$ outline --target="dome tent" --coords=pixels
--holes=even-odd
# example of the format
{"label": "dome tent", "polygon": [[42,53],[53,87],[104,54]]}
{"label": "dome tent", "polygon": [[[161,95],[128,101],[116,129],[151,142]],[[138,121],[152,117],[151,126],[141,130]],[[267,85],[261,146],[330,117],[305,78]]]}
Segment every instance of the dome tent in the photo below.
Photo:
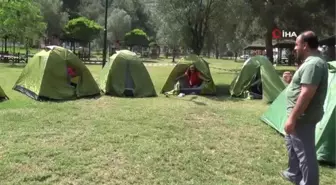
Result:
{"label": "dome tent", "polygon": [[[13,89],[39,101],[47,100],[58,101],[74,99],[86,97],[99,96],[100,92],[99,88],[93,77],[88,69],[80,59],[73,53],[69,50],[58,46],[48,47],[48,50],[43,50],[34,55],[32,59],[31,58],[23,70],[20,76],[14,86]],[[79,77],[77,87],[70,86],[69,79],[67,72],[67,67],[69,66],[76,70]]]}
{"label": "dome tent", "polygon": [[264,101],[269,102],[274,101],[277,97],[285,88],[285,83],[281,79],[277,72],[269,60],[264,56],[255,56],[246,60],[240,72],[237,76],[232,82],[230,88],[230,92],[231,96],[238,97],[244,97],[246,90],[250,92],[255,91],[261,96]]}
{"label": "dome tent", "polygon": [[107,62],[100,74],[99,83],[100,88],[105,94],[114,96],[123,97],[156,97],[157,95],[151,78],[145,66],[135,53],[127,50],[120,50],[115,54],[111,56],[109,62]]}
{"label": "dome tent", "polygon": [[[174,91],[178,92],[180,91],[182,92],[186,89],[180,88],[182,89],[176,89],[176,78],[182,75],[187,70],[189,66],[194,65],[195,67],[205,78],[211,80],[208,82],[202,82],[202,84],[198,87],[197,87],[195,91],[198,91],[200,95],[216,95],[216,87],[212,78],[210,70],[209,65],[205,60],[200,57],[196,55],[190,55],[183,58],[182,59],[182,60],[177,63],[171,72],[160,93],[164,93]],[[189,89],[195,89],[193,88],[186,88]]]}

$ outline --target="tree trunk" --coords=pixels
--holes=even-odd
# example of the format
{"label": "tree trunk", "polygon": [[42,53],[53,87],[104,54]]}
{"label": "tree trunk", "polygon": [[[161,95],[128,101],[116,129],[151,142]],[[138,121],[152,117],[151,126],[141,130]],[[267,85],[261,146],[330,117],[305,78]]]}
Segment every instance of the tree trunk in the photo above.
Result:
{"label": "tree trunk", "polygon": [[273,28],[269,26],[267,29],[267,32],[265,37],[266,53],[267,58],[271,61],[272,65],[273,63],[273,53],[272,38],[272,30]]}
{"label": "tree trunk", "polygon": [[25,62],[28,63],[29,47],[29,41],[27,38],[26,43],[26,55]]}
{"label": "tree trunk", "polygon": [[5,36],[4,47],[5,50],[4,50],[6,54],[8,53],[7,48],[7,44],[8,38],[9,37]]}
{"label": "tree trunk", "polygon": [[215,43],[215,55],[216,59],[219,59],[219,44],[217,40]]}
{"label": "tree trunk", "polygon": [[237,62],[238,53],[239,52],[235,51],[235,62]]}
{"label": "tree trunk", "polygon": [[176,55],[175,49],[173,49],[172,56],[173,57],[172,62],[175,63],[175,59]]}
{"label": "tree trunk", "polygon": [[89,42],[88,45],[89,53],[88,54],[89,60],[87,61],[92,61],[90,60],[91,58],[91,42]]}

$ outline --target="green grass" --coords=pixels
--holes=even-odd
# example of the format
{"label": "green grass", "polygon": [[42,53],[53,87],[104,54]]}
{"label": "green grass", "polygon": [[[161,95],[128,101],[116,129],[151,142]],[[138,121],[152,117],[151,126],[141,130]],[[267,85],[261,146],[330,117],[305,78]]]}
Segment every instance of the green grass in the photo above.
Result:
{"label": "green grass", "polygon": [[[11,89],[23,68],[0,64],[0,83],[11,100],[0,104],[0,179],[0,185],[15,184],[35,185],[44,184],[157,184],[213,184],[290,185],[278,176],[278,172],[286,168],[287,164],[287,156],[283,138],[272,129],[258,119],[268,106],[261,101],[230,99],[225,95],[216,97],[187,96],[183,98],[167,98],[161,95],[157,98],[131,99],[104,96],[96,100],[80,100],[61,103],[44,103],[34,101]],[[225,93],[228,86],[235,75],[235,71],[213,69],[212,74],[216,84],[220,87],[221,93]],[[172,67],[148,67],[157,91],[159,92]],[[325,166],[320,166],[321,184],[326,185],[335,183],[335,170]],[[211,65],[224,69],[238,69],[242,63],[210,59]],[[96,79],[101,68],[100,66],[88,66]]]}

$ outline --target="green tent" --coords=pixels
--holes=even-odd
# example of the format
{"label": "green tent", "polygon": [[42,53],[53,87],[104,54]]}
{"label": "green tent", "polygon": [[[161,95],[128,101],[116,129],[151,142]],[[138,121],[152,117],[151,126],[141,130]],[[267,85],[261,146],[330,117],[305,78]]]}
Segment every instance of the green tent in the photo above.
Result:
{"label": "green tent", "polygon": [[1,87],[0,85],[0,102],[4,101],[9,99]]}
{"label": "green tent", "polygon": [[[317,154],[318,160],[333,163],[335,164],[336,157],[335,154],[336,150],[335,146],[336,134],[335,136],[336,122],[336,65],[336,61],[332,61],[334,62],[329,62],[329,83],[328,90],[324,106],[325,113],[321,121],[317,124],[316,131],[316,144]],[[268,124],[282,134],[285,134],[284,125],[287,119],[286,106],[286,102],[285,89],[271,105],[267,111],[261,116],[261,120]]]}
{"label": "green tent", "polygon": [[100,89],[106,94],[114,96],[123,97],[156,97],[157,95],[153,83],[149,74],[145,66],[139,58],[133,52],[126,50],[120,50],[122,51],[117,51],[117,53],[111,56],[109,62],[105,66],[101,72],[99,80]]}
{"label": "green tent", "polygon": [[[33,57],[24,68],[13,89],[22,93],[36,100],[51,100],[58,101],[74,99],[85,97],[90,97],[100,95],[100,90],[89,70],[79,58],[69,50],[58,46],[50,46],[47,50],[43,50],[34,55]],[[79,77],[78,83],[76,87],[70,85],[69,79],[67,71],[67,67],[71,67],[76,70]]]}
{"label": "green tent", "polygon": [[[274,101],[280,93],[284,90],[286,86],[269,60],[264,56],[255,56],[246,60],[240,72],[237,76],[232,82],[230,88],[230,95],[237,97],[242,97],[247,98],[247,92],[251,92],[254,91],[252,88],[257,86],[258,93],[262,99],[268,102]],[[255,84],[257,85],[251,85],[258,80],[262,82]]]}
{"label": "green tent", "polygon": [[168,78],[161,91],[161,93],[170,92],[168,91],[176,90],[178,89],[174,89],[175,87],[176,81],[175,79],[180,76],[187,70],[189,66],[193,64],[195,67],[205,78],[210,79],[210,82],[203,82],[201,86],[199,88],[201,96],[202,95],[216,95],[216,87],[212,78],[210,70],[209,65],[205,60],[200,57],[196,55],[190,55],[181,59],[176,65],[170,74]]}

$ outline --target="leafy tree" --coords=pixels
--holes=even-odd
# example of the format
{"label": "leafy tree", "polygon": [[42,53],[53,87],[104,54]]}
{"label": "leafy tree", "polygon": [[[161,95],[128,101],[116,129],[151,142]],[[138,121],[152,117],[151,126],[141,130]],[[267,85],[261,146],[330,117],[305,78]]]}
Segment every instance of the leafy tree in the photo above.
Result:
{"label": "leafy tree", "polygon": [[34,1],[30,0],[26,0],[24,1],[10,1],[1,5],[0,10],[0,27],[2,36],[6,36],[18,40],[26,41],[27,45],[29,40],[36,39],[42,35],[46,29],[46,25],[43,21],[43,17],[40,11],[39,7]]}
{"label": "leafy tree", "polygon": [[[281,29],[294,31],[301,32],[309,29],[314,31],[318,34],[328,33],[332,33],[335,24],[335,20],[334,15],[335,11],[334,8],[330,8],[330,6],[335,7],[335,2],[328,0],[320,1],[318,0],[300,1],[282,0],[284,1],[266,0],[248,0],[247,3],[253,13],[253,16],[257,18],[258,22],[256,22],[263,30],[263,36],[265,39],[266,50],[268,58],[273,61],[272,33],[272,32],[275,27],[280,27]],[[320,21],[322,20],[329,20],[327,21]]]}
{"label": "leafy tree", "polygon": [[108,24],[108,29],[107,27],[108,35],[108,39],[110,42],[114,42],[117,40],[121,41],[122,40],[124,39],[125,34],[131,30],[131,19],[130,15],[128,15],[126,11],[119,9],[114,9],[111,13],[107,20]]}
{"label": "leafy tree", "polygon": [[223,1],[217,0],[202,0],[204,1],[196,0],[181,1],[179,0],[169,0],[171,1],[159,0],[159,10],[166,20],[174,20],[180,24],[184,29],[184,34],[185,39],[184,40],[188,46],[192,49],[195,54],[199,55],[203,49],[205,36],[206,36],[209,30],[209,23],[214,13],[222,2]]}
{"label": "leafy tree", "polygon": [[71,19],[79,17],[78,10],[78,8],[80,4],[80,0],[62,0],[63,2],[63,11],[66,11],[69,15],[70,17],[69,18]]}
{"label": "leafy tree", "polygon": [[131,49],[132,51],[133,46],[143,46],[147,47],[149,43],[149,40],[147,35],[143,30],[139,29],[135,29],[130,32],[126,33],[125,36],[124,40],[126,45],[132,48]]}
{"label": "leafy tree", "polygon": [[101,30],[103,30],[103,27],[98,24],[94,21],[88,19],[84,17],[78,17],[80,18],[73,19],[69,21],[66,25],[64,29],[67,37],[72,39],[75,40],[79,41],[83,44],[91,41],[97,37]]}
{"label": "leafy tree", "polygon": [[63,1],[61,0],[34,0],[39,3],[41,12],[42,12],[44,19],[44,20],[47,24],[47,28],[46,33],[48,37],[50,37],[54,35],[61,35],[62,32],[64,27],[68,20],[69,16],[67,12],[62,11]]}
{"label": "leafy tree", "polygon": [[[101,18],[104,18],[105,6],[105,2],[104,2],[97,0],[93,1],[91,0],[80,0],[80,4],[78,8],[79,14],[84,17],[86,17],[91,20],[98,21],[100,17]],[[104,22],[100,23],[103,24],[103,23]]]}

